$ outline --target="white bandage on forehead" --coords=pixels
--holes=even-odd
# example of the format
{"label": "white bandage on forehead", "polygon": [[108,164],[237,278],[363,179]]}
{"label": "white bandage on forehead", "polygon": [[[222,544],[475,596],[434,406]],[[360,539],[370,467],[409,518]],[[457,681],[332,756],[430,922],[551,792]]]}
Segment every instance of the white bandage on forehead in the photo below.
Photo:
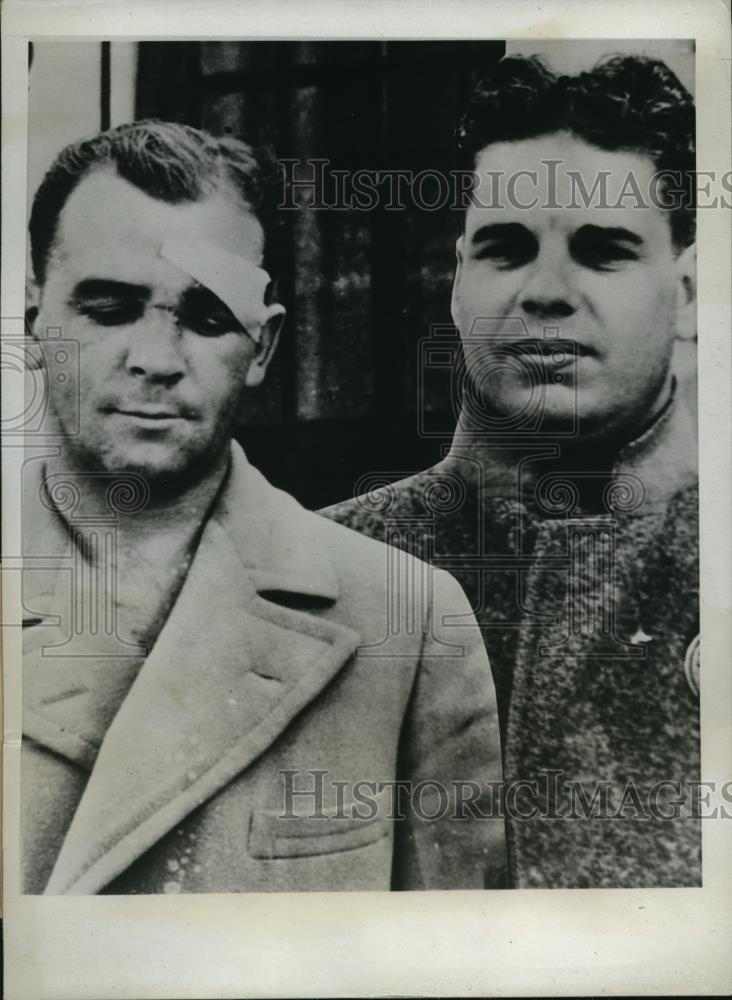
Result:
{"label": "white bandage on forehead", "polygon": [[190,243],[168,241],[163,244],[160,253],[163,258],[186,272],[216,295],[229,309],[256,343],[261,339],[261,328],[267,318],[267,308],[264,301],[265,290],[270,281],[268,273],[248,260],[221,247],[205,241]]}

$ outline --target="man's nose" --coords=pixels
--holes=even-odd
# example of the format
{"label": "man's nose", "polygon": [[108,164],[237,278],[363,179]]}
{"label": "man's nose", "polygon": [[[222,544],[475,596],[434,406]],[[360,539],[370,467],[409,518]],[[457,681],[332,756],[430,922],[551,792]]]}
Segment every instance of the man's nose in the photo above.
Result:
{"label": "man's nose", "polygon": [[527,280],[521,291],[520,304],[525,314],[541,319],[561,318],[571,316],[577,309],[578,305],[571,260],[565,255],[551,247],[541,252],[534,261]]}
{"label": "man's nose", "polygon": [[173,385],[183,377],[186,367],[184,354],[182,333],[174,313],[170,309],[163,307],[153,307],[148,309],[142,322],[136,324],[132,332],[126,359],[126,365],[128,372],[136,377]]}

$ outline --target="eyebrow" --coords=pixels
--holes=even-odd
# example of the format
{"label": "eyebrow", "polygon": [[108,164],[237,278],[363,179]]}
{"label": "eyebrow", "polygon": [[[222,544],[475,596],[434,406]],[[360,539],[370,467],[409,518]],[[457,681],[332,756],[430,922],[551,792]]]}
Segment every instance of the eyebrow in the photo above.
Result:
{"label": "eyebrow", "polygon": [[[639,235],[623,227],[609,227],[587,224],[579,228],[574,235],[599,239],[630,243],[634,245],[641,245],[644,241]],[[476,244],[490,240],[495,240],[515,238],[531,231],[525,226],[519,223],[495,223],[479,227],[471,237],[471,243]]]}
{"label": "eyebrow", "polygon": [[616,241],[617,242],[626,242],[635,245],[639,245],[643,243],[643,238],[636,233],[622,227],[606,227],[588,224],[580,228],[575,235],[579,235]]}
{"label": "eyebrow", "polygon": [[90,299],[110,297],[123,298],[148,299],[151,294],[150,288],[144,285],[110,279],[98,278],[89,278],[79,282],[74,288],[72,297],[77,300],[82,299]]}
{"label": "eyebrow", "polygon": [[479,243],[493,239],[504,239],[514,237],[522,236],[526,233],[531,233],[528,228],[519,223],[496,223],[480,226],[471,237],[471,243]]}

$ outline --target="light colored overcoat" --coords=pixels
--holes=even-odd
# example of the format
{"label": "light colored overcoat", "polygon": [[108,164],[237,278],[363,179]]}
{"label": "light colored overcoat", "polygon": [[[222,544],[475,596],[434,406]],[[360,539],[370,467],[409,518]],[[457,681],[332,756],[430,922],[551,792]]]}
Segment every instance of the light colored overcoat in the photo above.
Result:
{"label": "light colored overcoat", "polygon": [[[306,511],[292,498],[271,486],[234,445],[229,478],[203,531],[196,554],[172,612],[110,724],[93,678],[126,667],[112,636],[107,658],[84,657],[70,627],[72,546],[67,523],[38,501],[42,462],[27,462],[24,699],[22,788],[25,892],[55,894],[480,888],[499,879],[504,860],[503,821],[477,817],[488,809],[484,794],[468,809],[455,800],[475,798],[474,781],[484,788],[501,777],[495,696],[483,644],[461,589],[447,574]],[[395,799],[393,781],[408,783]]]}

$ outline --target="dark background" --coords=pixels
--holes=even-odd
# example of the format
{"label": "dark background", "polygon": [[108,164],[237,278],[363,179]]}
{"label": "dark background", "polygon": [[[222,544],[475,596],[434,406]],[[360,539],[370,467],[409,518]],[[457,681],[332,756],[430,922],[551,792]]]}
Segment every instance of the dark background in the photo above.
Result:
{"label": "dark background", "polygon": [[[284,254],[278,278],[278,297],[288,309],[287,323],[266,386],[256,392],[251,413],[239,435],[250,459],[274,482],[313,508],[351,496],[361,475],[383,471],[392,479],[434,463],[448,444],[455,418],[447,367],[425,370],[419,344],[436,327],[451,335],[449,304],[460,213],[451,206],[428,212],[407,197],[405,210],[339,210],[302,207],[284,213]],[[454,170],[453,132],[474,83],[504,52],[504,42],[260,42],[143,42],[138,49],[136,116],[182,121],[218,134],[232,134],[254,145],[271,145],[280,158],[327,158],[329,170]],[[422,434],[425,425],[443,433]]]}

